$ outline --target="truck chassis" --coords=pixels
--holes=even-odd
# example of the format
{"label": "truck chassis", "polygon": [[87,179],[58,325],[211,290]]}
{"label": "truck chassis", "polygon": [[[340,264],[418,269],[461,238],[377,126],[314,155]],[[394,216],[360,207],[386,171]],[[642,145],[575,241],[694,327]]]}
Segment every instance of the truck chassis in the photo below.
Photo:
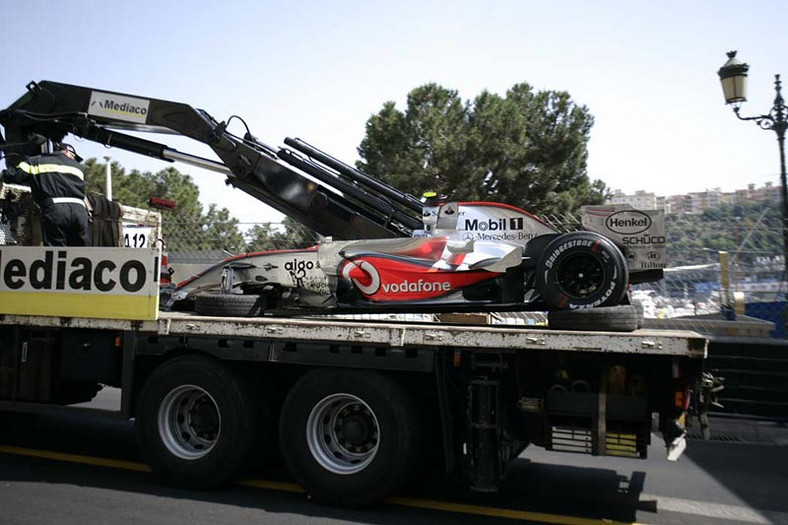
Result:
{"label": "truck chassis", "polygon": [[493,325],[356,321],[321,318],[218,318],[164,311],[156,322],[4,315],[0,317],[0,409],[35,404],[72,404],[90,400],[105,384],[122,388],[121,416],[134,419],[144,458],[164,483],[205,489],[231,480],[243,467],[281,454],[291,473],[317,500],[344,506],[363,506],[377,502],[424,468],[463,478],[477,491],[494,491],[505,477],[507,464],[529,445],[570,452],[645,458],[652,430],[652,414],[658,413],[667,444],[676,443],[672,424],[686,410],[690,392],[702,372],[707,340],[693,333],[639,330],[631,333],[575,332]]}

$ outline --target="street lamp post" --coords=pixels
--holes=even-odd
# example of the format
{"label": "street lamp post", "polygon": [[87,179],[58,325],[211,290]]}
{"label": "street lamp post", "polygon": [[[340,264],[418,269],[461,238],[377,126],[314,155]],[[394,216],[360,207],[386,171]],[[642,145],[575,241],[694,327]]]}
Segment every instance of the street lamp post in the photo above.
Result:
{"label": "street lamp post", "polygon": [[107,200],[111,201],[113,200],[112,189],[112,181],[111,162],[110,164],[111,157],[107,156],[104,157],[106,164],[105,170],[106,184],[106,190],[105,192]]}
{"label": "street lamp post", "polygon": [[788,188],[786,180],[785,135],[788,128],[788,109],[782,96],[780,75],[776,73],[774,82],[776,94],[773,106],[768,114],[750,117],[742,117],[739,112],[742,103],[746,101],[746,80],[749,66],[736,58],[736,51],[727,52],[728,60],[718,71],[724,94],[726,103],[732,105],[733,111],[740,120],[754,121],[760,128],[774,131],[777,135],[780,158],[780,172],[783,231],[784,279],[788,279]]}

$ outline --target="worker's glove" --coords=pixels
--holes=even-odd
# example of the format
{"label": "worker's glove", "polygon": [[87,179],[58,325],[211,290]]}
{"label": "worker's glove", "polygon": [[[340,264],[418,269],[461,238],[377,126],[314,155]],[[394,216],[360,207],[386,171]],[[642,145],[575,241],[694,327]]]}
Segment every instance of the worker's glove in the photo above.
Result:
{"label": "worker's glove", "polygon": [[[16,197],[13,193],[9,193],[4,199],[0,200],[0,223],[6,224],[18,218],[21,214],[21,206]],[[0,195],[2,195],[2,189],[0,186]]]}

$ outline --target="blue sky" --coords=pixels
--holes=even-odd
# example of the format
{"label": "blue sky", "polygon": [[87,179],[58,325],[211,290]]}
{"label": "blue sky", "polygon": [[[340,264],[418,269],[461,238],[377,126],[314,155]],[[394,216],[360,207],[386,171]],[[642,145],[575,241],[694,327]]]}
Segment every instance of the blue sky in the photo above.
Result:
{"label": "blue sky", "polygon": [[[772,107],[774,73],[782,73],[788,82],[788,37],[785,33],[785,1],[581,1],[364,1],[94,1],[0,0],[3,44],[0,107],[5,107],[22,95],[29,80],[50,80],[191,104],[223,120],[234,114],[242,116],[260,140],[276,147],[288,136],[300,137],[347,162],[354,163],[367,119],[391,99],[402,109],[409,90],[431,81],[458,91],[463,100],[472,99],[484,89],[502,94],[515,83],[527,82],[539,89],[566,90],[595,116],[587,163],[590,177],[627,192],[642,189],[664,195],[716,188],[731,190],[752,183],[779,182],[779,160],[775,134],[737,120],[723,100],[716,70],[726,61],[725,52],[734,48],[750,66],[749,99],[742,114],[764,114]],[[244,221],[276,220],[280,216],[242,192],[226,187],[220,175],[184,165],[176,166],[199,183],[202,201],[229,208]],[[166,163],[77,140],[73,141],[84,157],[111,156],[127,169],[157,171]],[[163,136],[153,138],[185,152],[213,157],[211,151],[196,143]]]}

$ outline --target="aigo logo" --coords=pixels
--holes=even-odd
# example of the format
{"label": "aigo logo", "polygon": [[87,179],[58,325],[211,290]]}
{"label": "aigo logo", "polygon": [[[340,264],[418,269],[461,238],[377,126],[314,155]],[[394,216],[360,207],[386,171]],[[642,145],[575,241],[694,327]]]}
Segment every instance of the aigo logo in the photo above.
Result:
{"label": "aigo logo", "polygon": [[606,227],[612,232],[623,235],[633,235],[645,232],[652,226],[652,220],[650,216],[642,211],[634,210],[624,210],[611,214],[605,221]]}

